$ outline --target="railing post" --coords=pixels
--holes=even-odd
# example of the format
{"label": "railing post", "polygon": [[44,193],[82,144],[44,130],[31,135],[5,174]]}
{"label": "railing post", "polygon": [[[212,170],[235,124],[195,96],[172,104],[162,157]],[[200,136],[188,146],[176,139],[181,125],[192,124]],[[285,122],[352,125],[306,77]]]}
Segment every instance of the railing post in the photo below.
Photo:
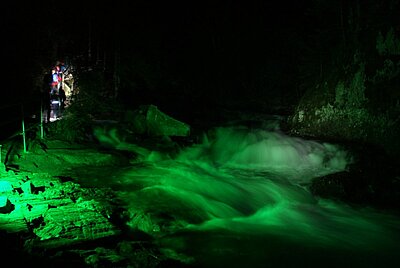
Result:
{"label": "railing post", "polygon": [[40,138],[42,139],[44,138],[43,123],[43,100],[41,100],[40,111]]}
{"label": "railing post", "polygon": [[25,131],[24,116],[24,112],[23,103],[21,103],[22,120],[22,131],[23,141],[24,153],[26,153],[27,152],[26,147],[26,135]]}

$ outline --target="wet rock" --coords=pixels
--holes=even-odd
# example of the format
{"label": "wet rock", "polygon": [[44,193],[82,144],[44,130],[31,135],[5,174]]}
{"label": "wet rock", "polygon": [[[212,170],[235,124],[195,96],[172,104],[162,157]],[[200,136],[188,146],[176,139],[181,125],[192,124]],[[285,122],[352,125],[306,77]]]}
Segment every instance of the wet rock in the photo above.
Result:
{"label": "wet rock", "polygon": [[24,218],[21,212],[22,211],[18,211],[14,210],[9,214],[1,214],[0,212],[0,230],[10,234],[21,233],[27,233],[28,231],[28,227]]}
{"label": "wet rock", "polygon": [[373,194],[367,183],[364,181],[354,173],[344,171],[332,174],[331,174],[315,179],[312,183],[310,187],[311,192],[315,195],[320,197],[339,200],[342,201],[357,202],[355,203],[367,202],[367,200],[371,200]]}
{"label": "wet rock", "polygon": [[14,205],[12,204],[11,203],[7,196],[0,196],[0,213],[5,214],[7,214],[14,210]]}
{"label": "wet rock", "polygon": [[7,180],[3,180],[1,181],[0,182],[0,193],[3,193],[12,192],[13,190],[12,184],[8,181]]}
{"label": "wet rock", "polygon": [[[78,207],[73,204],[65,206],[62,206],[58,208],[50,208],[44,216],[44,221],[42,225],[34,230],[34,232],[41,240],[36,241],[36,245],[42,247],[58,247],[90,240],[94,240],[118,234],[118,230],[100,214],[98,212]],[[54,238],[60,238],[55,240]]]}
{"label": "wet rock", "polygon": [[[6,168],[4,164],[4,162],[3,164],[0,160],[0,175],[5,174],[7,174]],[[1,149],[1,144],[0,147]],[[0,156],[1,158],[1,154]]]}
{"label": "wet rock", "polygon": [[[0,204],[0,231],[9,234],[19,234],[24,233],[26,240],[21,250],[29,252],[43,252],[49,249],[57,250],[65,246],[80,244],[117,235],[119,231],[109,220],[113,207],[109,204],[111,197],[111,192],[104,190],[88,189],[82,188],[77,184],[70,181],[64,182],[47,174],[22,173],[16,174],[7,174],[7,178],[2,178],[1,183]],[[97,196],[100,200],[94,200]]]}
{"label": "wet rock", "polygon": [[21,188],[24,194],[32,194],[34,188],[32,183],[29,181],[24,182],[21,186]]}
{"label": "wet rock", "polygon": [[134,209],[130,209],[128,212],[130,220],[127,222],[128,226],[135,230],[138,230],[148,234],[152,234],[160,231],[160,227],[152,221],[151,216],[147,213],[145,213],[142,211]]}
{"label": "wet rock", "polygon": [[135,133],[140,134],[144,134],[150,136],[188,136],[190,133],[190,126],[184,123],[169,116],[159,110],[156,106],[152,105],[142,105],[135,111],[126,113],[124,121],[127,123],[129,128]]}
{"label": "wet rock", "polygon": [[361,144],[353,144],[347,148],[353,153],[354,161],[349,166],[347,171],[331,174],[314,179],[310,186],[310,190],[314,195],[325,198],[334,199],[359,205],[376,206],[376,207],[400,210],[400,172],[396,160],[386,155],[384,151],[377,147],[371,145]]}

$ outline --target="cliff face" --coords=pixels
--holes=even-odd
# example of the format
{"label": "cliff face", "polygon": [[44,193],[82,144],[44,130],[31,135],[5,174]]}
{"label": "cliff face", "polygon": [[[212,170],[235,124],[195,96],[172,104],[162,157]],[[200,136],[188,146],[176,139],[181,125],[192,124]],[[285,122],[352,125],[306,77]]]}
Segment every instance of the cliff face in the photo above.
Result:
{"label": "cliff face", "polygon": [[331,74],[320,77],[313,85],[308,87],[306,91],[289,120],[292,133],[302,135],[345,141],[353,141],[370,143],[384,148],[388,153],[398,155],[400,151],[400,143],[398,138],[400,133],[400,96],[399,92],[400,82],[400,35],[391,28],[386,33],[378,32],[374,38],[369,38],[371,42],[364,44],[358,44],[348,62],[342,61],[343,66],[330,66]]}

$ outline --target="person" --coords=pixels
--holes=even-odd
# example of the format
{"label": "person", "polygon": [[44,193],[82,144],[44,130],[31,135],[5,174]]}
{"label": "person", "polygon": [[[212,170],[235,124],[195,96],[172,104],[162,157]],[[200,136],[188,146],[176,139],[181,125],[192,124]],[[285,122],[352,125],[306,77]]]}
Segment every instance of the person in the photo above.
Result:
{"label": "person", "polygon": [[60,97],[58,92],[53,92],[53,94],[50,94],[51,109],[53,113],[53,115],[52,113],[53,118],[57,119],[60,115]]}
{"label": "person", "polygon": [[65,61],[61,61],[59,65],[61,73],[64,74],[66,73],[67,69],[67,67],[65,63],[63,62]]}
{"label": "person", "polygon": [[51,71],[52,78],[50,96],[50,102],[52,114],[50,115],[49,119],[49,121],[51,117],[55,118],[59,117],[60,109],[59,89],[60,84],[59,81],[59,75],[55,66]]}
{"label": "person", "polygon": [[61,73],[59,65],[56,65],[54,68],[55,72],[57,76],[57,91],[59,91],[62,83],[62,73]]}
{"label": "person", "polygon": [[52,75],[51,90],[51,94],[55,94],[57,93],[58,95],[58,90],[59,78],[57,72],[55,68],[53,68],[52,71]]}

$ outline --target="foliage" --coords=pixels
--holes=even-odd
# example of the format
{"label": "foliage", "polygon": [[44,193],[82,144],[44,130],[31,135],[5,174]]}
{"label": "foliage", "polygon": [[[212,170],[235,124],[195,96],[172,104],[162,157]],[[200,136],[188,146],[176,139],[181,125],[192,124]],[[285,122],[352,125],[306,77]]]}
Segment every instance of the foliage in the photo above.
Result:
{"label": "foliage", "polygon": [[358,108],[362,107],[367,103],[367,99],[365,93],[366,88],[365,86],[366,78],[364,70],[365,63],[364,62],[359,65],[359,68],[354,74],[349,81],[344,81],[345,77],[336,84],[335,91],[335,106],[344,108],[345,107],[358,107]]}
{"label": "foliage", "polygon": [[77,87],[76,94],[73,99],[73,102],[71,106],[72,110],[76,109],[80,114],[87,114],[91,117],[96,118],[106,119],[113,118],[118,110],[118,105],[114,98],[114,92],[112,89],[112,83],[105,79],[102,72],[90,71],[92,72],[88,72],[79,74],[77,81]]}
{"label": "foliage", "polygon": [[396,65],[392,60],[386,58],[381,69],[377,69],[375,74],[371,80],[371,82],[376,83],[378,83],[390,80],[396,77],[400,74],[400,61],[398,61]]}
{"label": "foliage", "polygon": [[347,93],[346,88],[343,81],[339,81],[335,89],[335,104],[340,107],[341,106],[342,106],[346,103],[347,97]]}
{"label": "foliage", "polygon": [[382,55],[386,56],[391,55],[400,55],[400,38],[396,36],[393,27],[391,27],[384,38],[382,32],[379,32],[378,36],[377,37],[376,48],[379,54]]}
{"label": "foliage", "polygon": [[88,139],[88,133],[90,133],[91,126],[91,122],[90,117],[86,114],[80,114],[75,111],[67,110],[63,116],[63,119],[52,124],[51,123],[50,134],[53,137],[57,137],[57,139],[73,142],[82,142]]}
{"label": "foliage", "polygon": [[120,109],[118,105],[113,98],[108,93],[105,80],[102,77],[102,73],[89,72],[80,75],[72,97],[71,103],[64,112],[63,119],[57,122],[52,130],[52,134],[63,140],[81,142],[91,138],[93,122],[94,119],[115,119]]}

